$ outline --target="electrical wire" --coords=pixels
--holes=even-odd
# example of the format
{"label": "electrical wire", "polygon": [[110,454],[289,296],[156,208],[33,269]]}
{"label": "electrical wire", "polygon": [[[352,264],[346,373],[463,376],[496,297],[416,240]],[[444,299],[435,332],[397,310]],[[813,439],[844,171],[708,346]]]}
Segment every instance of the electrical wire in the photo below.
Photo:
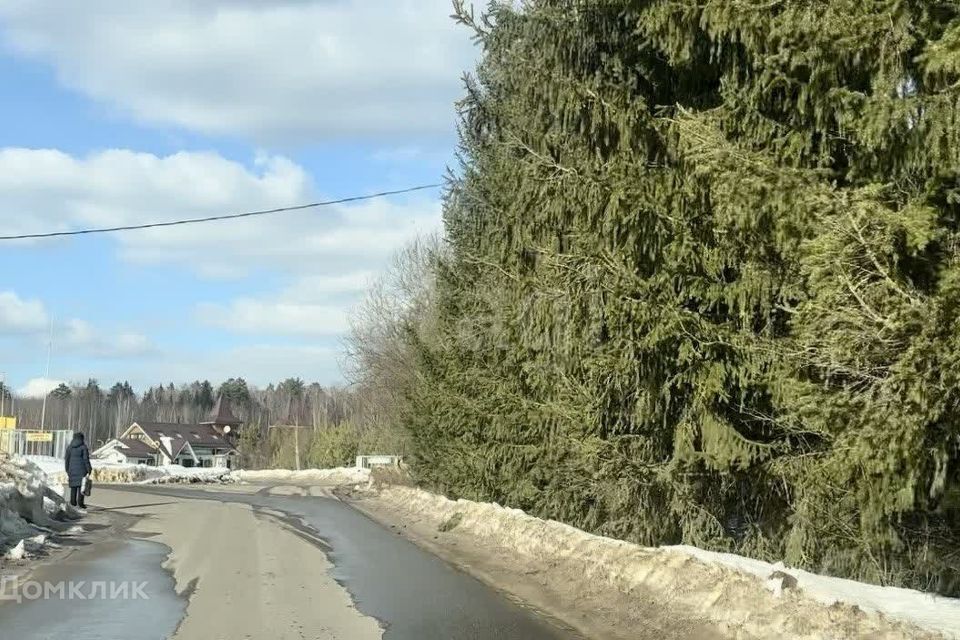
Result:
{"label": "electrical wire", "polygon": [[376,193],[271,209],[229,214],[132,225],[84,229],[65,231],[0,236],[0,241],[7,241],[109,233],[176,226],[245,218],[290,212],[333,205],[373,199],[442,187],[443,183],[434,183],[395,190],[384,191]]}

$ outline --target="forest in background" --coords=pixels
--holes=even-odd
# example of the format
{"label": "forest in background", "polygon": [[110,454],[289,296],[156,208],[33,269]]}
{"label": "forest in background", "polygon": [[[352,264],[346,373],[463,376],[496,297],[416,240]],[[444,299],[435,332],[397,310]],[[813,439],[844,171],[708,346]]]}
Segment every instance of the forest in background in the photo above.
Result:
{"label": "forest in background", "polygon": [[456,1],[454,17],[473,33],[483,55],[460,103],[460,160],[445,195],[443,240],[414,246],[370,299],[351,340],[352,362],[382,413],[410,437],[408,460],[419,482],[448,496],[493,501],[609,536],[649,545],[683,543],[775,561],[833,575],[960,596],[960,72],[960,4],[954,1],[826,0],[816,2],[531,0],[516,6],[495,1],[482,16]]}
{"label": "forest in background", "polygon": [[[404,453],[404,443],[395,430],[385,430],[374,412],[376,406],[366,399],[361,388],[325,387],[317,383],[308,384],[298,378],[289,378],[261,389],[247,384],[243,378],[232,378],[215,387],[208,381],[198,381],[188,384],[161,384],[137,393],[126,381],[103,389],[95,379],[83,384],[62,384],[51,392],[47,399],[45,429],[80,430],[94,448],[121,433],[136,420],[190,424],[195,424],[205,419],[220,394],[230,400],[232,411],[245,422],[240,435],[241,464],[249,468],[278,467],[291,468],[295,466],[294,436],[289,429],[269,429],[275,425],[302,425],[299,438],[301,465],[305,467],[329,467],[352,465],[358,453]],[[5,393],[6,414],[16,416],[22,428],[40,428],[43,398],[19,398],[0,387],[0,393]]]}

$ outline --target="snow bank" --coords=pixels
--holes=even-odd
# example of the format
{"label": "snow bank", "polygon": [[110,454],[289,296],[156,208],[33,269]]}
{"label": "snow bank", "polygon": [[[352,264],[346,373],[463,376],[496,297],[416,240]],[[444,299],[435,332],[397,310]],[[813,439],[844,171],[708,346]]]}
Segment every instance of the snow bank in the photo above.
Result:
{"label": "snow bank", "polygon": [[170,465],[155,467],[143,465],[122,464],[101,462],[93,465],[94,471],[92,475],[94,482],[108,483],[157,484],[191,482],[208,482],[215,483],[229,481],[230,470],[224,467],[211,467],[207,468],[185,467],[178,465]]}
{"label": "snow bank", "polygon": [[34,465],[49,477],[64,472],[64,460],[59,458],[47,456],[27,455],[29,456],[19,456],[18,459],[27,461]]}
{"label": "snow bank", "polygon": [[71,526],[63,521],[78,518],[80,513],[65,505],[62,499],[47,485],[47,476],[40,467],[23,458],[0,454],[0,551],[6,561],[20,561],[29,553],[37,551],[46,543],[46,536],[37,533],[40,529],[65,532]]}
{"label": "snow bank", "polygon": [[539,519],[520,511],[493,504],[449,499],[414,488],[389,486],[369,499],[400,516],[442,530],[451,529],[493,552],[526,557],[531,564],[547,562],[552,566],[563,566],[572,579],[582,580],[592,588],[614,588],[625,594],[643,590],[693,616],[705,617],[738,638],[792,637],[813,639],[862,638],[916,639],[960,638],[960,601],[905,589],[882,587],[817,575],[735,555],[709,552],[690,546],[647,548],[618,540],[593,535],[561,523]]}
{"label": "snow bank", "polygon": [[[299,485],[338,485],[367,483],[370,478],[370,470],[346,467],[323,469],[309,469],[297,471],[284,469],[258,470],[231,470],[224,468],[189,468],[178,465],[154,466],[113,463],[94,459],[92,461],[94,482],[109,483],[157,483],[180,482],[226,482],[281,483]],[[62,459],[45,456],[27,456],[26,458],[45,472],[51,485],[57,486],[67,483]]]}
{"label": "snow bank", "polygon": [[243,470],[233,472],[231,476],[239,481],[255,483],[281,483],[297,485],[332,485],[359,484],[368,482],[370,478],[370,470],[351,467],[339,467],[341,468],[318,469],[309,469],[297,471],[284,469],[258,470],[249,471]]}
{"label": "snow bank", "polygon": [[800,590],[806,595],[823,604],[830,606],[840,603],[852,604],[867,612],[883,614],[892,618],[908,621],[922,628],[940,631],[951,637],[960,638],[960,600],[942,597],[909,589],[876,585],[816,574],[800,569],[787,568],[781,563],[773,564],[733,554],[712,552],[684,545],[662,547],[666,551],[690,555],[704,562],[723,565],[765,580],[774,572],[782,572],[794,577]]}
{"label": "snow bank", "polygon": [[[154,466],[114,463],[95,459],[91,461],[93,469],[92,476],[94,483],[119,484],[144,484],[190,482],[222,482],[230,474],[230,469],[219,467],[206,468],[198,467],[185,467],[178,465]],[[64,470],[64,464],[61,459],[45,456],[27,456],[26,458],[45,472],[51,485],[60,491],[67,480]]]}
{"label": "snow bank", "polygon": [[16,561],[21,560],[24,558],[26,552],[24,539],[21,539],[18,543],[4,554],[4,558],[8,560],[12,560]]}

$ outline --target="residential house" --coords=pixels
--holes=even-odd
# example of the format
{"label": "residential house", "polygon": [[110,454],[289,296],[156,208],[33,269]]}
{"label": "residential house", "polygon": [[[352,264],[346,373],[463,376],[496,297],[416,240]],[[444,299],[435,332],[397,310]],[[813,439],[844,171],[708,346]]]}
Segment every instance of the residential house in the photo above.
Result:
{"label": "residential house", "polygon": [[133,423],[118,438],[110,440],[92,454],[93,458],[120,463],[144,464],[152,466],[178,464],[187,467],[231,467],[237,454],[236,441],[242,422],[233,415],[227,400],[221,397],[205,421],[198,424],[185,424],[138,421]]}
{"label": "residential house", "polygon": [[115,463],[139,464],[157,466],[157,450],[145,441],[131,438],[115,439],[109,441],[102,447],[93,452],[91,456],[97,459]]}

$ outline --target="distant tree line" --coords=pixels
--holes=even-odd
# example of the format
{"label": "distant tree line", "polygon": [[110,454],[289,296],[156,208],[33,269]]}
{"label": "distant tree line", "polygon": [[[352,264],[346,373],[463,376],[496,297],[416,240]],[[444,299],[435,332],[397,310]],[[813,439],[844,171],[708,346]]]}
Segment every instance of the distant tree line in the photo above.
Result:
{"label": "distant tree line", "polygon": [[[358,453],[393,453],[401,443],[362,419],[368,406],[360,391],[333,386],[329,387],[292,377],[261,389],[249,384],[242,378],[232,378],[215,387],[207,380],[177,385],[170,383],[151,386],[139,395],[126,380],[105,388],[92,378],[84,384],[61,384],[48,395],[44,425],[46,429],[68,429],[84,432],[89,442],[95,447],[120,434],[136,420],[190,424],[195,424],[207,417],[219,394],[230,400],[232,411],[245,422],[241,432],[241,448],[246,466],[277,466],[292,467],[294,463],[293,436],[289,429],[270,430],[273,425],[298,425],[304,427],[300,432],[301,462],[307,466],[336,466],[351,464]],[[0,388],[6,394],[6,413],[17,416],[20,427],[39,428],[43,409],[43,398],[19,398]]]}

